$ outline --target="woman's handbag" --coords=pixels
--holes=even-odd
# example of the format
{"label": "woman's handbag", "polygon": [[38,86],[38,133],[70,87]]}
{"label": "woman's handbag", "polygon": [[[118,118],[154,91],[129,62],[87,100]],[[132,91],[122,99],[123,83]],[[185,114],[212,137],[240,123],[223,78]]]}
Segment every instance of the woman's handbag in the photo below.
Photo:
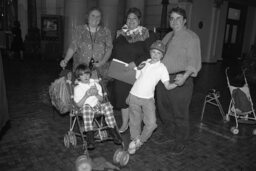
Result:
{"label": "woman's handbag", "polygon": [[67,81],[71,81],[65,78],[67,77],[63,76],[57,79],[53,82],[51,84],[49,88],[49,93],[52,105],[62,114],[64,114],[70,111],[71,107],[71,96]]}

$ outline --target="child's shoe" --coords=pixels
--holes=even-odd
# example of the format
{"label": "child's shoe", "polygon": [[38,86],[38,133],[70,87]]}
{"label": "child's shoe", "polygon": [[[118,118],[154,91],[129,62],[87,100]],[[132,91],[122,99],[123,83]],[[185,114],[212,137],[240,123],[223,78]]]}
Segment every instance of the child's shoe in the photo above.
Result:
{"label": "child's shoe", "polygon": [[87,145],[88,150],[92,150],[95,149],[95,144],[94,135],[94,131],[89,131],[86,133],[86,137]]}
{"label": "child's shoe", "polygon": [[128,150],[129,154],[135,154],[136,150],[137,150],[144,144],[139,140],[141,139],[136,138],[138,139],[134,139],[134,140],[130,142]]}
{"label": "child's shoe", "polygon": [[122,139],[118,132],[117,128],[116,127],[114,128],[109,128],[109,133],[111,137],[112,137],[115,144],[120,145],[122,144]]}

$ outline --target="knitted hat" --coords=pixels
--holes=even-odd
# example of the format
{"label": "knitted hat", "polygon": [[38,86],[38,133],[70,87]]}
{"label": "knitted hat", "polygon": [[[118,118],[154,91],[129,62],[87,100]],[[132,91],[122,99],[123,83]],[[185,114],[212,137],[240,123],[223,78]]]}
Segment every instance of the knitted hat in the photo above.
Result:
{"label": "knitted hat", "polygon": [[164,54],[165,54],[166,48],[164,44],[163,45],[162,41],[158,40],[156,41],[151,45],[150,49],[156,49],[160,51]]}

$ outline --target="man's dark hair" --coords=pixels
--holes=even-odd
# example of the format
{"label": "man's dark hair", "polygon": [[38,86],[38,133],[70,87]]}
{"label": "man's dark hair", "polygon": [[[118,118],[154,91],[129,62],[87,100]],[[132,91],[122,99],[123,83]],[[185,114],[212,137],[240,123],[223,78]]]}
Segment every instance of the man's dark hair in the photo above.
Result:
{"label": "man's dark hair", "polygon": [[169,15],[170,17],[171,13],[173,13],[173,12],[178,14],[182,16],[183,16],[183,18],[187,20],[187,17],[186,12],[183,8],[177,7],[173,8],[172,8],[169,13]]}

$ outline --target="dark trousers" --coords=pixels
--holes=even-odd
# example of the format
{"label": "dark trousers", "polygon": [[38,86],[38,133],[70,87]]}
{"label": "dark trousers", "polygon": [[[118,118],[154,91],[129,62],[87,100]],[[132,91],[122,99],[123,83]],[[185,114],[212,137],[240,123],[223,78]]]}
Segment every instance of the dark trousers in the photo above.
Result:
{"label": "dark trousers", "polygon": [[[179,143],[185,144],[188,139],[189,133],[189,106],[191,101],[193,90],[193,80],[190,76],[186,81],[183,86],[178,87],[172,90],[167,90],[164,86],[162,82],[158,83],[156,91],[157,97],[156,102],[157,100],[157,108],[159,117],[162,122],[164,129],[166,137],[167,136],[172,139],[175,138],[176,142]],[[170,74],[170,80],[174,80],[175,76]]]}

